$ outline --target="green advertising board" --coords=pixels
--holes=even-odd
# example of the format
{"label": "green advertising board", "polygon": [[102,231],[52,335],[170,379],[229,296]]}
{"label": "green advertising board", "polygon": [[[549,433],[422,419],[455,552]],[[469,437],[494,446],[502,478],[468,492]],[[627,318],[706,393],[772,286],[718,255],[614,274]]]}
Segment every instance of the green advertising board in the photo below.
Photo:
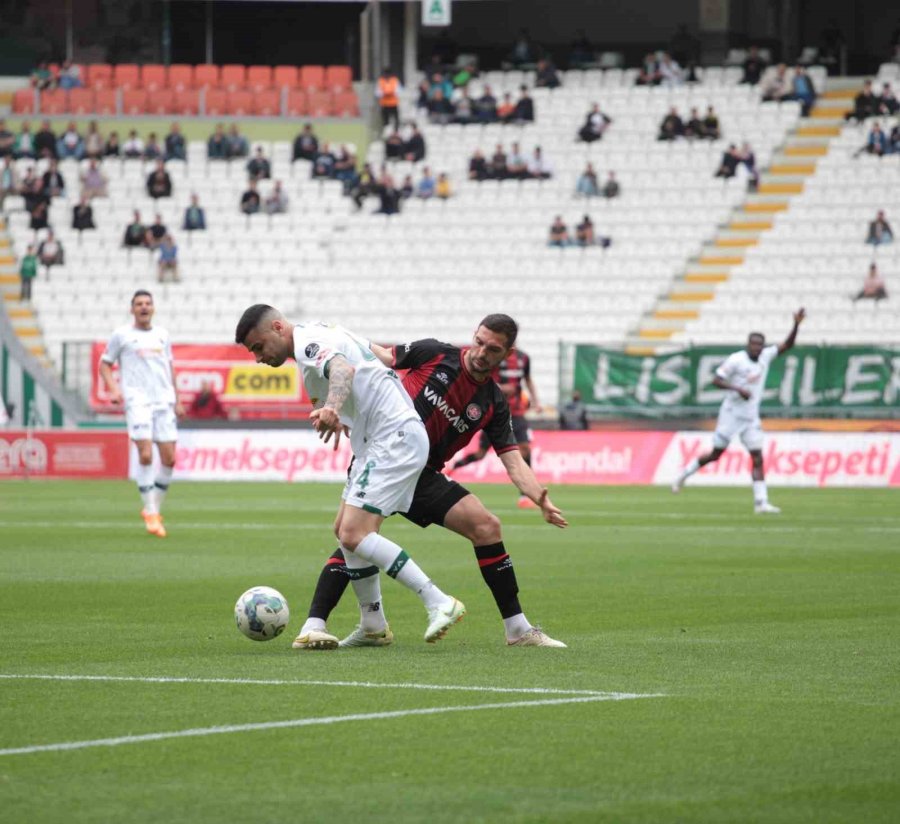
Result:
{"label": "green advertising board", "polygon": [[[572,388],[579,390],[588,408],[592,413],[656,417],[710,414],[716,411],[726,393],[712,384],[715,369],[736,347],[700,346],[653,356],[628,355],[618,350],[578,344],[570,354],[572,366]],[[900,413],[900,349],[869,346],[797,346],[773,362],[769,369],[762,405],[763,411],[788,416],[893,417]]]}

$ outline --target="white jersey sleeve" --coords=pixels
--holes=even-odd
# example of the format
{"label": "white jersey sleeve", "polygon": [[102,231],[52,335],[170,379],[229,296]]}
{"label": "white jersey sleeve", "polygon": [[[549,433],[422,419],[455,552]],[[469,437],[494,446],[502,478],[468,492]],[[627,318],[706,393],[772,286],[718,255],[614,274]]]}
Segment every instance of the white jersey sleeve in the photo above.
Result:
{"label": "white jersey sleeve", "polygon": [[343,356],[352,366],[357,366],[364,362],[376,359],[369,347],[369,342],[340,327],[317,323],[312,325],[295,327],[295,357],[301,369],[314,371],[319,377],[327,379],[328,364],[337,356]]}
{"label": "white jersey sleeve", "polygon": [[102,360],[109,364],[113,364],[118,361],[124,344],[124,336],[121,330],[117,329],[113,333],[109,339],[105,350],[101,357]]}
{"label": "white jersey sleeve", "polygon": [[768,367],[771,363],[779,354],[779,349],[778,345],[773,344],[763,348],[759,357],[759,362]]}
{"label": "white jersey sleeve", "polygon": [[715,371],[715,375],[722,380],[730,382],[734,376],[737,370],[741,360],[742,352],[739,351],[731,354],[723,361]]}

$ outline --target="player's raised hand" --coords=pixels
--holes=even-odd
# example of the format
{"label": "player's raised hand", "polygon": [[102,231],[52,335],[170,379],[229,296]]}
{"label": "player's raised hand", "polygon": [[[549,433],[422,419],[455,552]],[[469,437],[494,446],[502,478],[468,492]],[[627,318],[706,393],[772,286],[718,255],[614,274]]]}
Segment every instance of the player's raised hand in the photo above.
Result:
{"label": "player's raised hand", "polygon": [[323,407],[312,411],[310,416],[314,429],[319,433],[319,437],[327,444],[333,435],[335,436],[333,447],[337,451],[342,432],[342,428],[338,414],[332,409],[328,407]]}
{"label": "player's raised hand", "polygon": [[564,528],[568,526],[568,522],[563,516],[560,509],[550,501],[547,489],[543,489],[539,500],[539,504],[545,521],[560,528]]}
{"label": "player's raised hand", "polygon": [[805,308],[801,307],[798,311],[794,313],[793,317],[795,324],[799,325],[805,318],[806,316]]}

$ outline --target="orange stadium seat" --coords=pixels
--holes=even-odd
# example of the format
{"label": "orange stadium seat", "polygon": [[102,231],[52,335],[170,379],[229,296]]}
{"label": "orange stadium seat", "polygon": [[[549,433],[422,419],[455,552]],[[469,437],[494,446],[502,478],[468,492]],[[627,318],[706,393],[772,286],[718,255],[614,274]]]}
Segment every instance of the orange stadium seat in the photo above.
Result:
{"label": "orange stadium seat", "polygon": [[100,63],[88,65],[86,75],[87,81],[87,85],[95,89],[108,88],[112,85],[113,70],[111,64]]}
{"label": "orange stadium seat", "polygon": [[220,85],[227,91],[236,91],[244,88],[246,77],[246,70],[245,66],[238,64],[227,64],[222,66],[221,71]]}
{"label": "orange stadium seat", "polygon": [[149,93],[166,87],[166,68],[160,64],[147,64],[141,67],[141,84]]}
{"label": "orange stadium seat", "polygon": [[153,114],[171,114],[174,110],[174,103],[175,93],[170,89],[159,89],[148,93],[146,112]]}
{"label": "orange stadium seat", "polygon": [[144,114],[146,110],[147,98],[147,93],[141,89],[130,89],[122,93],[122,113],[128,115]]}
{"label": "orange stadium seat", "polygon": [[325,71],[323,66],[315,65],[305,65],[300,68],[299,79],[299,86],[307,91],[315,91],[325,89]]}
{"label": "orange stadium seat", "polygon": [[272,87],[272,70],[270,66],[257,65],[248,67],[246,77],[246,87],[252,91],[259,92],[268,89]]}
{"label": "orange stadium seat", "polygon": [[205,92],[205,114],[209,116],[218,116],[226,113],[227,99],[227,93],[219,89],[207,88]]}
{"label": "orange stadium seat", "polygon": [[325,71],[325,87],[333,92],[352,90],[352,71],[350,67],[345,65],[333,65],[327,67]]}
{"label": "orange stadium seat", "polygon": [[63,90],[41,91],[40,100],[40,109],[42,114],[60,114],[65,113],[68,109],[68,98],[67,93]]}
{"label": "orange stadium seat", "polygon": [[253,99],[253,113],[262,116],[278,116],[281,112],[281,98],[282,94],[281,90],[266,90],[254,94]]}
{"label": "orange stadium seat", "polygon": [[119,64],[114,67],[113,74],[113,81],[114,85],[124,90],[135,89],[140,87],[140,67],[136,64]]}
{"label": "orange stadium seat", "polygon": [[287,105],[286,115],[290,116],[302,116],[308,114],[307,101],[307,95],[304,91],[293,89],[288,92]]}
{"label": "orange stadium seat", "polygon": [[227,105],[226,109],[228,114],[239,115],[248,115],[252,114],[254,106],[254,97],[253,93],[246,90],[232,91],[227,93]]}
{"label": "orange stadium seat", "polygon": [[326,92],[313,92],[308,95],[308,115],[315,117],[331,116],[332,112],[332,97],[330,93]]}
{"label": "orange stadium seat", "polygon": [[291,90],[297,86],[298,78],[298,69],[294,66],[285,65],[275,66],[273,77],[273,85],[277,88],[287,87]]}
{"label": "orange stadium seat", "polygon": [[117,113],[117,104],[118,92],[113,89],[99,89],[95,91],[94,100],[94,110],[96,114],[113,115]]}
{"label": "orange stadium seat", "polygon": [[169,87],[178,92],[191,88],[193,84],[193,67],[187,64],[173,64],[169,66],[167,77]]}
{"label": "orange stadium seat", "polygon": [[75,114],[91,113],[95,111],[95,93],[93,89],[79,88],[74,88],[69,91],[69,106],[68,111]]}
{"label": "orange stadium seat", "polygon": [[340,117],[354,117],[359,116],[359,103],[356,93],[352,91],[345,91],[334,95],[332,107],[334,115]]}
{"label": "orange stadium seat", "polygon": [[196,88],[207,87],[217,87],[219,84],[219,66],[210,64],[202,64],[194,67],[193,76],[193,84]]}
{"label": "orange stadium seat", "polygon": [[174,92],[174,101],[173,112],[182,115],[197,115],[199,112],[199,100],[200,92],[196,89],[182,89],[184,90]]}
{"label": "orange stadium seat", "polygon": [[35,110],[34,105],[34,91],[30,88],[18,89],[14,94],[13,101],[13,112],[19,114],[33,114]]}

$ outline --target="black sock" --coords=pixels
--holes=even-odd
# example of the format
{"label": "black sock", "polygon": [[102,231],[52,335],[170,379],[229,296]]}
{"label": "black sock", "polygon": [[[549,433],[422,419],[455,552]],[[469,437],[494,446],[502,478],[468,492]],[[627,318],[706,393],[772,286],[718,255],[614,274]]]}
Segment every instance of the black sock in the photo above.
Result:
{"label": "black sock", "polygon": [[454,463],[452,468],[457,469],[480,460],[480,458],[477,453],[473,452],[461,458]]}
{"label": "black sock", "polygon": [[517,597],[519,591],[515,574],[511,560],[502,542],[474,548],[481,572],[485,582],[491,591],[502,617],[508,618],[523,612]]}
{"label": "black sock", "polygon": [[349,574],[344,561],[344,557],[341,549],[337,549],[330,557],[321,571],[309,610],[308,617],[313,618],[320,618],[326,621],[339,602],[350,580]]}

